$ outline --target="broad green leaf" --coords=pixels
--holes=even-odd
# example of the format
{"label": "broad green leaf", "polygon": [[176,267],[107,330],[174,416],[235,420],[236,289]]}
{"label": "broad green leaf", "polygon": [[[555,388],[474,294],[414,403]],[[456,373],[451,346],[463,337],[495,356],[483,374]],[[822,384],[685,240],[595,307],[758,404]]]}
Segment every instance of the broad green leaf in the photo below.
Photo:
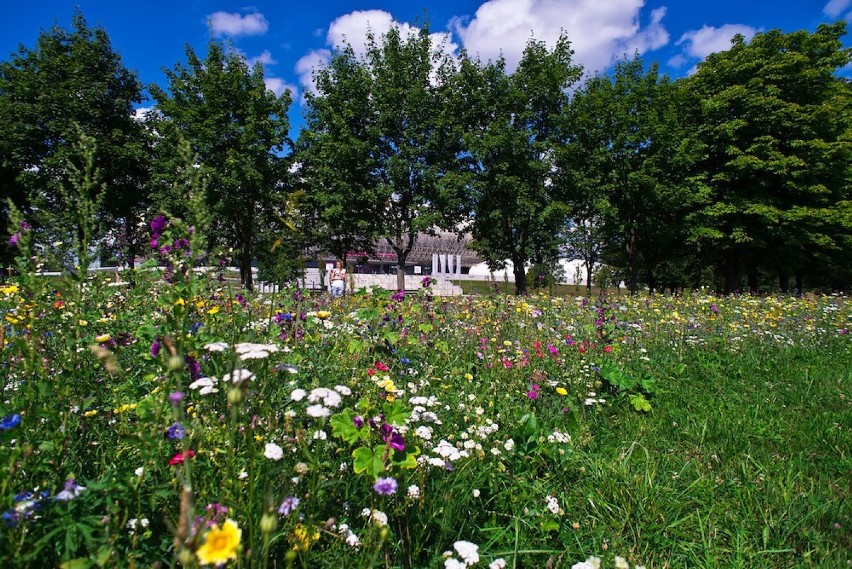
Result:
{"label": "broad green leaf", "polygon": [[[373,450],[366,447],[361,447],[352,452],[353,460],[353,469],[356,474],[365,473],[374,479],[385,470],[380,456]],[[385,447],[380,447],[382,453]]]}

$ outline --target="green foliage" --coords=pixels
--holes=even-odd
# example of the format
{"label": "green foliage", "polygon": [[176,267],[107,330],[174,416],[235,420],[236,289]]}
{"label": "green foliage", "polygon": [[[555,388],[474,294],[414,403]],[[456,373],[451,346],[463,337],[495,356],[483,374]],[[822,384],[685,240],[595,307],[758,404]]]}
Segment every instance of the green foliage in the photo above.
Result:
{"label": "green foliage", "polygon": [[286,194],[288,161],[280,155],[288,139],[289,122],[287,115],[291,101],[289,91],[277,96],[265,87],[262,65],[250,70],[242,55],[211,39],[206,58],[202,60],[191,48],[187,47],[187,64],[178,63],[173,70],[167,70],[168,90],[152,84],[150,90],[157,103],[157,112],[151,114],[150,125],[161,136],[154,149],[158,156],[155,195],[163,203],[181,203],[182,188],[175,186],[175,149],[182,139],[188,142],[198,162],[197,166],[207,183],[207,206],[211,213],[211,242],[232,249],[241,271],[241,282],[248,288],[252,287],[251,261],[256,256],[269,257],[262,248],[270,251],[278,238],[296,246],[280,219],[289,214]]}
{"label": "green foliage", "polygon": [[[78,155],[74,147],[82,134],[96,141],[98,149],[91,151],[92,168],[100,172],[100,181],[106,189],[103,193],[103,209],[96,213],[103,230],[109,226],[108,221],[116,227],[111,238],[117,239],[119,233],[125,236],[121,260],[130,261],[141,245],[131,232],[147,203],[147,138],[141,125],[133,116],[133,104],[142,102],[142,87],[134,74],[123,66],[120,56],[113,49],[106,31],[101,27],[90,28],[78,9],[73,16],[70,31],[56,26],[40,34],[33,48],[21,47],[9,60],[0,62],[0,193],[0,201],[11,199],[25,214],[37,232],[45,235],[45,241],[72,241],[62,217],[67,205],[60,194],[62,185],[67,183],[66,168]],[[0,260],[7,263],[12,252],[3,247]],[[92,186],[89,198],[93,200],[101,188]],[[8,218],[4,210],[1,228],[5,234]],[[103,238],[102,231],[92,237]]]}
{"label": "green foliage", "polygon": [[459,181],[467,211],[471,212],[471,230],[474,248],[487,259],[492,268],[501,268],[505,260],[512,261],[517,295],[526,293],[526,263],[531,260],[538,263],[550,263],[556,258],[559,244],[556,237],[567,216],[564,188],[552,182],[555,150],[564,142],[561,114],[568,101],[566,90],[580,79],[581,68],[572,64],[568,39],[563,35],[551,51],[541,42],[529,40],[517,70],[507,74],[504,60],[485,64],[464,54],[452,90],[454,114],[463,150],[459,157]]}

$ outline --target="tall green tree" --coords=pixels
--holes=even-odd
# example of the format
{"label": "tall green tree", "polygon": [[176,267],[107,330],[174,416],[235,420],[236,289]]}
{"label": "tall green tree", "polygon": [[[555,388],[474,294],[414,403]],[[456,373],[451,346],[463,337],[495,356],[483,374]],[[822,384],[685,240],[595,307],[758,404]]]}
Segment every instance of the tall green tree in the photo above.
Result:
{"label": "tall green tree", "polygon": [[334,54],[328,65],[318,70],[314,77],[317,92],[307,91],[306,124],[296,144],[297,173],[303,197],[300,207],[303,231],[311,247],[329,252],[345,261],[349,252],[373,252],[375,239],[381,238],[381,226],[376,219],[382,213],[377,206],[384,205],[386,198],[380,193],[379,131],[375,124],[375,114],[369,111],[372,103],[372,83],[368,67],[359,60],[350,46],[344,46]]}
{"label": "tall green tree", "polygon": [[473,247],[486,258],[491,268],[500,268],[507,260],[512,262],[517,295],[526,294],[526,265],[530,262],[546,265],[558,255],[560,233],[567,216],[564,188],[555,182],[555,154],[564,137],[563,109],[568,101],[567,89],[580,78],[581,68],[572,63],[572,52],[567,38],[562,36],[551,51],[543,42],[530,40],[514,73],[508,74],[503,60],[486,64],[463,54],[454,92],[454,115],[462,126],[463,152],[457,157],[467,181],[465,185],[471,216],[470,228],[473,238]]}
{"label": "tall green tree", "polygon": [[[115,228],[126,239],[128,260],[131,264],[138,244],[132,239],[132,233],[146,204],[147,142],[143,126],[133,118],[133,105],[143,102],[142,87],[135,74],[124,67],[119,54],[114,51],[106,30],[88,26],[82,13],[78,10],[73,14],[71,30],[56,26],[41,33],[33,49],[22,46],[6,61],[0,62],[0,193],[3,227],[7,224],[6,199],[10,199],[44,232],[68,242],[67,225],[61,221],[64,212],[71,208],[59,190],[67,180],[66,166],[74,159],[73,146],[81,135],[96,140],[97,148],[92,160],[106,191],[96,215],[106,218],[102,226]],[[3,248],[3,256],[8,259],[9,251]]]}
{"label": "tall green tree", "polygon": [[688,189],[684,166],[689,165],[689,145],[683,142],[683,129],[678,118],[679,100],[677,88],[659,74],[656,64],[646,68],[639,55],[617,63],[611,74],[592,77],[576,93],[566,110],[569,124],[569,143],[560,149],[558,157],[560,179],[571,189],[570,202],[573,216],[579,224],[591,219],[598,219],[602,239],[607,245],[602,254],[608,264],[623,268],[631,291],[635,292],[643,281],[653,290],[656,285],[658,266],[669,256],[682,254],[678,247],[682,242],[683,218],[689,210],[688,206],[697,196]]}
{"label": "tall green tree", "polygon": [[[444,213],[444,179],[458,152],[447,105],[449,82],[455,68],[443,46],[434,42],[427,26],[405,35],[396,27],[380,37],[368,35],[365,56],[358,57],[346,46],[335,54],[330,65],[318,73],[317,94],[308,98],[308,121],[299,145],[311,202],[317,205],[314,215],[326,234],[325,245],[340,254],[360,236],[384,239],[397,256],[397,286],[403,290],[406,261],[419,235],[450,224]],[[334,221],[335,215],[350,226],[344,227]]]}
{"label": "tall green tree", "polygon": [[836,71],[849,63],[852,50],[843,47],[841,39],[846,32],[845,21],[821,26],[813,33],[802,31],[785,34],[778,30],[759,33],[748,44],[742,36],[735,37],[729,50],[710,55],[688,82],[698,113],[695,119],[694,138],[704,149],[698,168],[709,201],[693,218],[693,239],[700,247],[717,252],[714,260],[723,272],[725,292],[740,290],[743,272],[749,274],[749,287],[755,287],[758,267],[777,270],[784,286],[786,272],[800,273],[815,267],[818,256],[848,259],[850,190],[849,88],[847,82],[836,75]]}
{"label": "tall green tree", "polygon": [[262,65],[250,69],[242,55],[211,39],[206,58],[201,60],[191,47],[186,48],[187,64],[179,63],[171,70],[166,70],[168,91],[153,84],[149,88],[158,105],[151,125],[161,138],[158,142],[158,178],[160,198],[179,202],[182,196],[171,193],[176,189],[171,174],[178,170],[169,158],[179,155],[172,150],[181,138],[189,143],[206,182],[208,204],[212,221],[211,234],[219,244],[236,249],[242,283],[249,289],[253,288],[252,262],[257,256],[259,246],[268,245],[261,237],[270,233],[258,231],[261,224],[267,227],[277,224],[288,203],[288,158],[282,154],[288,145],[289,120],[287,114],[291,101],[288,90],[278,97],[265,86]]}

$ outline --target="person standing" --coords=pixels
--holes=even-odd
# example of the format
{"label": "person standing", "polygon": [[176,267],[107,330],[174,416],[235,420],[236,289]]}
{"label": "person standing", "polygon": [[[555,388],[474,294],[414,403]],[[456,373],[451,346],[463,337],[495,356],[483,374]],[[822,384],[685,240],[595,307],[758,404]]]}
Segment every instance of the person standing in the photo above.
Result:
{"label": "person standing", "polygon": [[345,287],[345,282],[347,274],[345,268],[344,270],[342,260],[338,259],[335,267],[331,269],[330,274],[331,290],[332,298],[342,297],[344,295]]}

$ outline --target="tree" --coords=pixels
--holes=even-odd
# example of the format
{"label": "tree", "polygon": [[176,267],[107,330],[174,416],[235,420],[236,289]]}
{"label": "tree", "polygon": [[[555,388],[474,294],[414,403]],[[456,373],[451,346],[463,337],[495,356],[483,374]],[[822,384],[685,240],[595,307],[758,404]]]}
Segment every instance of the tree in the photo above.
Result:
{"label": "tree", "polygon": [[[122,65],[121,58],[112,48],[107,32],[101,28],[89,29],[81,12],[77,9],[72,18],[72,30],[64,30],[57,25],[39,35],[34,50],[21,46],[8,61],[0,63],[0,195],[4,204],[9,198],[36,224],[38,229],[64,241],[70,242],[66,224],[59,221],[71,205],[64,201],[60,189],[66,178],[66,165],[74,159],[72,148],[81,135],[95,140],[97,144],[93,167],[98,170],[106,192],[97,215],[108,217],[121,227],[121,233],[130,236],[146,204],[147,158],[147,142],[143,127],[133,117],[133,104],[143,102],[141,85],[134,74]],[[132,238],[127,243],[128,262],[132,264],[138,245]],[[2,225],[5,230],[8,213],[3,205]],[[4,249],[3,256],[8,259],[9,252]]]}
{"label": "tree", "polygon": [[787,272],[795,272],[800,285],[802,270],[815,267],[815,257],[836,258],[849,256],[850,151],[849,138],[849,90],[847,82],[834,74],[849,62],[852,51],[842,46],[841,38],[846,32],[845,21],[830,25],[822,25],[813,33],[802,31],[786,34],[776,30],[758,34],[748,44],[742,36],[734,37],[730,50],[709,55],[687,83],[699,113],[695,118],[694,138],[704,151],[697,170],[709,199],[693,218],[693,240],[702,247],[718,252],[714,259],[723,272],[725,292],[740,290],[743,271],[749,274],[750,289],[756,286],[757,269],[763,266],[777,270],[784,288]]}
{"label": "tree", "polygon": [[381,226],[376,222],[377,204],[385,204],[379,191],[378,130],[374,124],[375,114],[369,111],[372,99],[371,79],[367,66],[361,63],[350,46],[345,46],[335,54],[327,66],[317,71],[314,78],[318,93],[307,92],[306,125],[296,145],[297,172],[304,195],[300,209],[303,231],[310,246],[330,252],[345,262],[350,251],[372,252],[375,240],[381,236]]}
{"label": "tree", "polygon": [[646,69],[641,57],[617,63],[610,76],[599,75],[592,78],[576,93],[567,109],[570,142],[559,153],[560,179],[572,190],[570,200],[573,217],[581,224],[597,218],[601,236],[596,240],[607,244],[602,251],[606,263],[616,267],[624,267],[631,292],[635,292],[642,280],[640,270],[644,268],[644,280],[653,291],[656,284],[656,273],[661,262],[670,256],[683,253],[677,250],[682,240],[679,236],[689,204],[697,197],[690,192],[683,173],[689,162],[689,145],[684,143],[678,113],[678,90],[659,74],[655,64]]}
{"label": "tree", "polygon": [[[265,86],[262,66],[258,64],[250,70],[243,57],[234,51],[228,51],[222,43],[210,40],[207,57],[202,61],[190,47],[186,47],[187,65],[178,63],[173,70],[166,70],[169,87],[167,91],[155,85],[149,87],[157,103],[157,111],[153,119],[154,128],[162,138],[157,142],[163,159],[159,165],[160,193],[168,196],[173,181],[169,175],[176,170],[167,157],[178,155],[172,151],[177,140],[182,138],[189,142],[196,157],[207,186],[207,201],[212,220],[211,234],[220,244],[234,246],[238,256],[242,283],[250,290],[253,286],[251,266],[261,242],[258,224],[276,224],[275,214],[286,206],[287,159],[281,155],[288,143],[289,122],[287,114],[291,101],[289,91],[277,96]],[[180,200],[180,195],[170,195],[173,200]]]}
{"label": "tree", "polygon": [[507,74],[504,60],[486,64],[463,55],[455,89],[455,115],[462,125],[463,152],[459,157],[461,172],[465,176],[474,248],[485,257],[493,270],[511,261],[515,278],[516,295],[526,294],[526,266],[528,262],[547,265],[558,255],[560,231],[567,216],[564,190],[554,179],[555,151],[563,140],[562,113],[568,98],[566,91],[580,77],[581,68],[571,63],[572,52],[566,37],[562,36],[551,51],[543,42],[529,40],[516,72]]}
{"label": "tree", "polygon": [[[448,79],[455,70],[442,45],[435,44],[425,25],[404,37],[397,27],[378,38],[369,33],[365,56],[357,58],[349,46],[337,51],[329,66],[317,74],[317,94],[308,98],[308,122],[300,143],[310,201],[317,205],[313,210],[328,248],[337,248],[344,255],[346,246],[374,236],[385,240],[397,256],[397,286],[403,290],[406,260],[420,234],[432,232],[436,226],[447,226],[451,222],[443,214],[444,178],[457,152],[448,117],[447,97]],[[342,215],[351,227],[336,227],[333,215]]]}

